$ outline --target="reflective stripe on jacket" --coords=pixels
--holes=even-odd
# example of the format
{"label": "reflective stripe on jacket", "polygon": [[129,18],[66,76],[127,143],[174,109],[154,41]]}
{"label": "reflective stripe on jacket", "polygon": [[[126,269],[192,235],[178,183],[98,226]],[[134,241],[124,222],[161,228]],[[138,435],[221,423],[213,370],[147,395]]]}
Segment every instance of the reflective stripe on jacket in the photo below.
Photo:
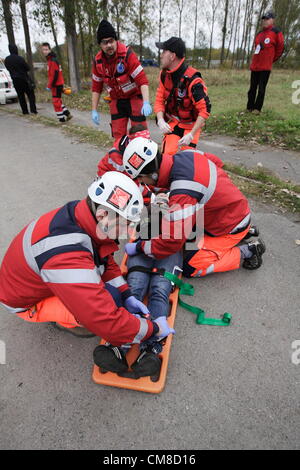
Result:
{"label": "reflective stripe on jacket", "polygon": [[119,248],[114,241],[107,238],[99,239],[96,232],[97,224],[85,200],[71,202],[60,208],[46,214],[31,223],[17,235],[11,244],[3,260],[0,270],[0,302],[13,309],[26,309],[48,297],[57,296],[74,316],[77,321],[92,332],[115,345],[124,344],[128,342],[139,342],[151,336],[153,329],[152,323],[145,319],[136,317],[122,307],[118,308],[109,292],[105,288],[105,282],[119,289],[125,300],[131,293],[112,254]]}

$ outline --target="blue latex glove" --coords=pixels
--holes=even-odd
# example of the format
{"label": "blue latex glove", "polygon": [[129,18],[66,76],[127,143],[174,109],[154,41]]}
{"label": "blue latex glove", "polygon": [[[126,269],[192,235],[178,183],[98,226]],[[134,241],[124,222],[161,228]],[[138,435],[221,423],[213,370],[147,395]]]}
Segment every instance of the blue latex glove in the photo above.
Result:
{"label": "blue latex glove", "polygon": [[130,296],[125,300],[124,305],[125,307],[129,312],[134,314],[137,313],[149,314],[149,311],[147,307],[140,301],[133,296]]}
{"label": "blue latex glove", "polygon": [[100,123],[100,118],[99,114],[96,110],[92,110],[92,122],[93,120],[94,124],[99,125]]}
{"label": "blue latex glove", "polygon": [[125,251],[128,255],[129,256],[135,256],[137,254],[137,250],[136,247],[137,243],[126,243],[125,247]]}
{"label": "blue latex glove", "polygon": [[47,87],[47,88],[44,89],[47,91],[51,91],[51,89]]}
{"label": "blue latex glove", "polygon": [[175,334],[175,330],[169,326],[167,319],[165,316],[161,316],[154,320],[154,321],[159,327],[159,331],[156,335],[155,337],[159,338],[163,338],[168,336],[170,334]]}
{"label": "blue latex glove", "polygon": [[144,101],[143,104],[141,111],[141,112],[144,116],[148,116],[152,114],[152,108],[149,102],[148,101]]}

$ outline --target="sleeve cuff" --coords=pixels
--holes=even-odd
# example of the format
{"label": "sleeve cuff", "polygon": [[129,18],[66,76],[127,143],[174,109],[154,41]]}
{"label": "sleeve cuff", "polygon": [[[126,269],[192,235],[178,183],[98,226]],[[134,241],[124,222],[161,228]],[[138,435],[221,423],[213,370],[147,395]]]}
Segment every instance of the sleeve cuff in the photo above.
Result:
{"label": "sleeve cuff", "polygon": [[131,290],[129,288],[123,292],[121,292],[121,294],[122,302],[124,303],[127,299],[128,298],[131,296],[132,296]]}

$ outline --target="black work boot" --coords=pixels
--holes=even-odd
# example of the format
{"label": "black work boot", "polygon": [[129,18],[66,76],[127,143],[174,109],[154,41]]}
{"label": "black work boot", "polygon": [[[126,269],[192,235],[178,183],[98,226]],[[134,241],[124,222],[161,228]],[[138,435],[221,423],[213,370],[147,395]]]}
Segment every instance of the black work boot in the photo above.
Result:
{"label": "black work boot", "polygon": [[251,226],[247,234],[246,235],[243,239],[244,240],[248,239],[253,236],[256,237],[259,235],[259,231],[258,227],[253,225],[254,226]]}
{"label": "black work boot", "polygon": [[242,266],[246,269],[252,270],[257,269],[262,265],[262,256],[263,254],[266,250],[265,244],[262,239],[258,239],[257,241],[252,241],[248,243],[248,247],[249,249],[253,254],[250,258],[246,258],[244,261]]}
{"label": "black work boot", "polygon": [[136,360],[131,366],[132,371],[129,371],[118,373],[119,376],[136,379],[149,376],[153,382],[157,382],[159,378],[161,367],[161,360],[158,355],[152,352],[142,351]]}
{"label": "black work boot", "polygon": [[93,353],[94,361],[97,366],[99,366],[101,372],[104,373],[108,372],[108,371],[116,373],[120,373],[124,372],[128,370],[128,365],[124,354],[122,350],[118,347],[110,345],[101,345],[96,347]]}

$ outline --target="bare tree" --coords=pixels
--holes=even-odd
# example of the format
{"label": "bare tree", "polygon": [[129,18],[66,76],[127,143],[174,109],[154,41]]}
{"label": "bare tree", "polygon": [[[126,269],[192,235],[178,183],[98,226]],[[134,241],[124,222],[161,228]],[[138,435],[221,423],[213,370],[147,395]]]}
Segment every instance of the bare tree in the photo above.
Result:
{"label": "bare tree", "polygon": [[198,14],[198,0],[195,0],[195,16],[194,31],[194,35],[193,52],[193,65],[195,62],[195,54],[197,39],[197,32]]}
{"label": "bare tree", "polygon": [[227,31],[227,20],[228,14],[229,0],[225,0],[225,4],[224,21],[222,31],[223,35],[222,36],[222,44],[220,60],[220,64],[222,65],[224,60],[225,46],[225,42]]}
{"label": "bare tree", "polygon": [[58,43],[57,35],[56,30],[55,17],[61,16],[60,13],[61,7],[60,0],[35,0],[36,5],[32,12],[34,17],[39,24],[43,28],[50,29],[52,34],[55,45],[55,50],[58,57],[59,62],[62,63],[62,55],[60,47]]}
{"label": "bare tree", "polygon": [[206,9],[206,18],[207,22],[210,32],[210,36],[209,53],[207,66],[209,69],[211,64],[212,50],[212,45],[215,27],[215,24],[217,12],[221,0],[211,0],[209,3],[209,8]]}
{"label": "bare tree", "polygon": [[74,92],[78,92],[80,88],[80,79],[78,59],[77,50],[77,39],[75,19],[75,3],[68,0],[64,0],[64,18],[65,24],[67,45],[68,53],[69,71],[70,83],[72,88]]}
{"label": "bare tree", "polygon": [[229,40],[227,48],[227,51],[225,59],[227,61],[229,57],[230,52],[230,48],[232,44],[232,42],[234,35],[234,29],[235,23],[237,20],[236,16],[238,5],[236,1],[233,1],[231,0],[231,3],[229,7],[229,31],[230,37],[229,35]]}
{"label": "bare tree", "polygon": [[30,68],[30,74],[32,78],[33,81],[34,79],[34,72],[33,63],[32,52],[30,36],[27,17],[26,6],[28,0],[20,0],[20,6],[23,25],[25,39],[26,49],[27,60]]}
{"label": "bare tree", "polygon": [[179,21],[178,32],[178,36],[181,37],[182,21],[183,10],[186,3],[185,0],[173,0],[175,1],[175,5],[177,6],[179,14]]}
{"label": "bare tree", "polygon": [[9,44],[15,44],[15,40],[13,24],[11,10],[11,5],[12,1],[10,0],[2,0],[3,11],[6,28],[7,35]]}
{"label": "bare tree", "polygon": [[109,9],[111,16],[112,20],[115,24],[117,32],[118,38],[122,37],[121,36],[121,31],[127,31],[130,29],[128,25],[128,10],[133,9],[132,0],[110,0],[110,4]]}
{"label": "bare tree", "polygon": [[[168,0],[158,0],[158,8],[159,12],[158,25],[158,42],[161,42],[161,36],[164,18],[164,10]],[[158,49],[158,62],[160,66],[160,52]]]}
{"label": "bare tree", "polygon": [[133,2],[132,8],[130,12],[131,19],[133,27],[133,32],[138,41],[139,47],[139,53],[140,59],[142,59],[143,53],[143,47],[144,39],[150,35],[151,31],[151,22],[149,14],[151,6],[150,2],[146,0],[139,0],[137,4],[138,8],[136,10],[136,3]]}
{"label": "bare tree", "polygon": [[237,49],[238,39],[240,27],[240,20],[241,4],[241,0],[238,0],[237,13],[235,16],[236,16],[236,20],[234,36],[234,44],[233,48],[232,61],[231,65],[233,68],[235,58],[237,58]]}

